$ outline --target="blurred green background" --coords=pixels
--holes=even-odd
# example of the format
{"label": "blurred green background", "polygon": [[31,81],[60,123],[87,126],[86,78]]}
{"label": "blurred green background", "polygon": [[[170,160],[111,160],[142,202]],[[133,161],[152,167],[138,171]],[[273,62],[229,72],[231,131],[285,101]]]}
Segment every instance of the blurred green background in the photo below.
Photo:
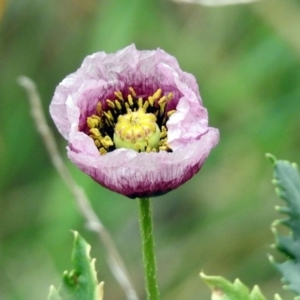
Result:
{"label": "blurred green background", "polygon": [[270,230],[270,223],[279,216],[274,210],[274,204],[282,204],[276,197],[271,184],[272,167],[263,154],[271,151],[276,157],[299,162],[300,130],[300,1],[265,1],[253,4],[211,8],[193,4],[183,4],[166,1],[68,0],[62,1],[12,0],[7,3],[0,1],[2,14],[0,33],[0,227],[0,299],[11,300],[45,300],[50,284],[58,284],[63,270],[71,268],[70,257],[72,242],[71,229],[78,230],[92,246],[92,256],[97,258],[98,277],[105,282],[105,299],[126,299],[106,264],[104,248],[94,235],[86,230],[82,219],[78,213],[71,195],[54,170],[31,119],[25,93],[15,82],[19,75],[29,76],[37,83],[48,119],[55,133],[66,162],[75,178],[86,190],[98,215],[109,230],[122,254],[140,298],[145,300],[140,240],[137,216],[137,203],[102,188],[68,162],[65,153],[66,142],[57,132],[48,114],[48,107],[57,84],[68,74],[76,70],[86,55],[98,51],[113,52],[134,42],[138,49],[153,49],[160,47],[177,58],[182,69],[195,75],[199,83],[202,97],[209,112],[211,126],[220,128],[221,142],[212,152],[200,173],[180,188],[153,200],[159,285],[163,299],[210,299],[210,292],[197,275],[202,270],[207,274],[224,276],[231,280],[239,277],[250,287],[257,283],[269,298],[276,292],[292,300],[292,294],[281,290],[280,277],[269,263],[266,254],[272,252],[270,245],[274,240]]}

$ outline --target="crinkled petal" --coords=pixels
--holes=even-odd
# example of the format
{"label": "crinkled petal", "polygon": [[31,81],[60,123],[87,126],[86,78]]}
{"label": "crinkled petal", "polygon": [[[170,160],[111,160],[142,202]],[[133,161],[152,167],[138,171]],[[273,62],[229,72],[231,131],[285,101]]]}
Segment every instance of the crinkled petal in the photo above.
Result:
{"label": "crinkled petal", "polygon": [[[199,171],[210,151],[219,141],[219,133],[217,129],[208,127],[208,118],[207,111],[203,106],[198,87],[194,76],[181,70],[176,59],[160,49],[153,51],[138,51],[133,44],[113,54],[100,52],[87,56],[78,70],[65,78],[56,89],[50,107],[50,113],[59,131],[68,141],[68,156],[81,170],[89,175],[100,184],[112,190],[130,197],[144,197],[163,194],[181,185]],[[172,93],[174,98],[167,105],[167,111],[176,110],[174,114],[170,117],[166,125],[168,129],[168,144],[174,152],[144,153],[139,153],[132,150],[122,149],[115,150],[101,156],[92,139],[84,133],[86,126],[86,118],[95,113],[95,108],[99,100],[105,107],[107,99],[114,99],[114,91],[128,90],[129,87],[133,87],[137,94],[147,96],[151,95],[160,87],[165,94]]]}
{"label": "crinkled petal", "polygon": [[[74,104],[78,106],[83,111],[86,105],[93,106],[96,100],[94,91],[97,88],[102,90],[97,99],[104,99],[112,95],[111,90],[120,90],[127,86],[133,86],[138,93],[148,91],[152,93],[159,87],[163,88],[165,92],[174,92],[174,87],[178,87],[178,92],[184,92],[188,90],[194,92],[197,101],[201,101],[197,84],[194,76],[180,70],[178,63],[176,59],[160,49],[156,51],[139,51],[132,45],[114,54],[107,54],[104,52],[100,52],[87,56],[84,60],[80,68],[75,72],[67,76],[58,86],[55,91],[50,107],[50,113],[60,133],[67,139],[71,126],[74,122],[74,118],[66,118],[66,116],[74,116],[73,112],[68,112],[74,108],[66,105],[66,99],[71,97]],[[76,122],[80,123],[78,112],[75,112]],[[88,92],[91,87],[90,93]]]}

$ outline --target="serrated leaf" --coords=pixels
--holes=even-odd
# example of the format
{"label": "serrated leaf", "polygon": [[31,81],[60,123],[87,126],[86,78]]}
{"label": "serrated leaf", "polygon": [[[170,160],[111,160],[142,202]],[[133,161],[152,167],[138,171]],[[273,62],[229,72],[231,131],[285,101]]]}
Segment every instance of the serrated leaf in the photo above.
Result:
{"label": "serrated leaf", "polygon": [[[283,281],[288,285],[284,286],[299,295],[300,295],[300,178],[297,165],[288,161],[276,160],[276,158],[270,155],[267,156],[272,160],[274,167],[274,177],[273,182],[275,185],[275,190],[278,196],[286,202],[287,206],[285,207],[278,207],[276,208],[279,212],[287,215],[287,218],[274,221],[272,230],[275,236],[276,248],[281,252],[287,256],[287,261],[282,263],[277,263],[270,259],[283,276]],[[283,224],[291,230],[290,235],[286,236],[279,235],[274,227]]]}
{"label": "serrated leaf", "polygon": [[62,300],[62,299],[59,294],[55,287],[54,286],[50,286],[50,289],[49,294],[47,300]]}
{"label": "serrated leaf", "polygon": [[[200,273],[200,276],[205,283],[211,288],[212,292],[212,300],[266,300],[266,299],[261,292],[258,286],[255,286],[251,292],[249,290],[238,278],[232,283],[224,278],[220,276],[208,276],[203,273]],[[281,300],[280,295],[275,295],[274,300]]]}
{"label": "serrated leaf", "polygon": [[72,257],[73,270],[69,271],[65,271],[63,275],[63,282],[58,292],[54,287],[51,287],[48,300],[103,300],[103,282],[98,284],[97,275],[95,268],[95,259],[91,259],[90,255],[90,251],[91,247],[78,233],[79,232],[74,232],[74,241]]}

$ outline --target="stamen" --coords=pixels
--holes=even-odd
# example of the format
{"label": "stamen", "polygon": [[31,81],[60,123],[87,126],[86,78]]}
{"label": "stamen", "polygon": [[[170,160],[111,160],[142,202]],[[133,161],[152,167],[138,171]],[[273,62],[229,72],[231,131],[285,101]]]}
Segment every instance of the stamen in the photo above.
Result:
{"label": "stamen", "polygon": [[149,101],[147,100],[146,100],[143,105],[144,112],[145,110],[146,112],[149,105]]}
{"label": "stamen", "polygon": [[107,111],[109,112],[103,112],[105,116],[106,116],[109,121],[113,121],[114,119],[110,110]]}
{"label": "stamen", "polygon": [[94,128],[99,126],[100,121],[100,117],[99,117],[96,115],[92,115],[92,116],[87,118],[87,124],[89,128]]}
{"label": "stamen", "polygon": [[108,149],[109,147],[114,145],[114,144],[110,137],[106,135],[105,137],[101,139],[101,143],[105,149]]}
{"label": "stamen", "polygon": [[176,111],[177,110],[172,110],[168,112],[167,113],[168,118],[169,117],[175,113]]}
{"label": "stamen", "polygon": [[163,139],[161,139],[159,143],[159,146],[162,146],[166,144],[167,140],[167,138]]}
{"label": "stamen", "polygon": [[[88,134],[93,140],[100,154],[102,155],[121,147],[130,148],[140,152],[147,152],[172,151],[167,143],[168,137],[168,132],[166,127],[166,123],[171,115],[177,110],[166,111],[167,104],[173,97],[173,93],[171,92],[164,96],[162,89],[157,89],[153,94],[146,97],[137,97],[137,94],[133,87],[130,87],[126,98],[120,90],[114,92],[115,100],[108,99],[104,102],[98,101],[95,114],[91,115],[86,118],[86,125],[88,128]],[[104,112],[102,103],[106,103]]]}
{"label": "stamen", "polygon": [[165,131],[161,131],[160,136],[161,139],[163,139],[167,136],[167,132]]}
{"label": "stamen", "polygon": [[98,115],[100,115],[102,112],[102,103],[99,101],[97,104],[96,110]]}
{"label": "stamen", "polygon": [[159,89],[153,94],[153,98],[156,100],[160,98],[162,91],[163,90]]}
{"label": "stamen", "polygon": [[134,87],[129,87],[129,91],[130,91],[133,97],[136,97],[136,93],[134,89],[132,88]]}
{"label": "stamen", "polygon": [[103,155],[107,153],[109,151],[105,150],[102,146],[99,150],[100,154]]}
{"label": "stamen", "polygon": [[160,146],[159,149],[161,151],[167,151],[168,149],[168,147],[166,146]]}
{"label": "stamen", "polygon": [[153,96],[149,96],[148,99],[150,106],[153,106],[154,104],[154,100],[155,100]]}
{"label": "stamen", "polygon": [[117,100],[115,100],[115,104],[118,110],[121,111],[122,111],[122,107],[120,102]]}
{"label": "stamen", "polygon": [[139,152],[141,152],[141,145],[137,143],[135,145],[136,150]]}
{"label": "stamen", "polygon": [[133,100],[132,95],[129,94],[128,97],[128,101],[130,106],[133,106]]}
{"label": "stamen", "polygon": [[166,103],[162,103],[160,106],[160,116],[163,116],[165,112]]}
{"label": "stamen", "polygon": [[171,92],[170,92],[167,97],[167,101],[170,101],[173,97],[173,93]]}
{"label": "stamen", "polygon": [[161,98],[160,99],[158,102],[159,105],[163,104],[167,102],[167,98],[168,97],[164,96]]}
{"label": "stamen", "polygon": [[143,107],[143,100],[140,96],[140,98],[138,98],[138,107],[141,108]]}
{"label": "stamen", "polygon": [[92,134],[90,136],[94,138],[95,138],[101,137],[101,134],[98,128],[92,128],[88,131]]}
{"label": "stamen", "polygon": [[113,108],[114,110],[115,108],[116,107],[114,102],[108,99],[106,101],[109,107]]}
{"label": "stamen", "polygon": [[121,91],[115,91],[114,94],[118,99],[124,101],[124,99]]}
{"label": "stamen", "polygon": [[97,148],[100,148],[101,144],[99,140],[94,140],[94,142]]}
{"label": "stamen", "polygon": [[112,121],[107,118],[106,117],[105,122],[106,126],[110,127],[114,126],[113,125]]}

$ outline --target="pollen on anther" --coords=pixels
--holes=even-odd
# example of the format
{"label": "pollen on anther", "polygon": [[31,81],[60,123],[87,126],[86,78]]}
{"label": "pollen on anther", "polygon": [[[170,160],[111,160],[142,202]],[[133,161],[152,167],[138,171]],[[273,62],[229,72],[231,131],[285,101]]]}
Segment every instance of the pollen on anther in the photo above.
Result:
{"label": "pollen on anther", "polygon": [[105,149],[108,149],[109,147],[114,145],[113,142],[109,136],[105,136],[105,137],[101,139],[101,143]]}
{"label": "pollen on anther", "polygon": [[104,114],[106,117],[110,122],[114,120],[112,114],[110,110],[106,111],[108,112],[104,112]]}
{"label": "pollen on anther", "polygon": [[94,128],[98,126],[100,122],[100,118],[98,116],[94,115],[91,115],[93,116],[87,118],[87,126],[90,128]]}
{"label": "pollen on anther", "polygon": [[160,136],[161,139],[165,138],[167,136],[167,132],[165,131],[161,131]]}
{"label": "pollen on anther", "polygon": [[153,98],[156,100],[160,98],[162,91],[163,90],[159,89],[153,94]]}
{"label": "pollen on anther", "polygon": [[154,100],[155,100],[153,96],[149,96],[148,99],[150,106],[153,106],[154,104]]}
{"label": "pollen on anther", "polygon": [[141,108],[143,107],[143,99],[142,98],[138,98],[138,107]]}
{"label": "pollen on anther", "polygon": [[160,106],[160,116],[162,116],[164,114],[165,110],[166,103],[162,103]]}
{"label": "pollen on anther", "polygon": [[114,102],[118,110],[121,111],[122,109],[121,103],[117,100],[114,101],[116,102]]}
{"label": "pollen on anther", "polygon": [[133,99],[131,94],[129,94],[128,97],[128,101],[130,106],[133,106]]}
{"label": "pollen on anther", "polygon": [[168,150],[168,147],[164,145],[162,146],[161,147],[160,145],[159,150],[164,151]]}
{"label": "pollen on anther", "polygon": [[124,99],[121,91],[115,91],[114,94],[118,99],[123,101]]}
{"label": "pollen on anther", "polygon": [[173,94],[174,93],[170,92],[167,97],[167,101],[171,100],[173,98]]}
{"label": "pollen on anther", "polygon": [[[115,143],[115,139],[114,134],[116,134],[127,142],[138,142],[135,147],[138,152],[145,152],[173,151],[167,144],[168,134],[166,127],[166,123],[168,119],[176,110],[166,111],[167,104],[173,97],[173,93],[164,94],[161,88],[158,89],[152,94],[142,97],[137,97],[137,92],[130,86],[126,94],[119,90],[114,92],[115,98],[103,101],[99,101],[96,106],[96,111],[94,115],[91,115],[86,118],[86,123],[88,130],[88,135],[93,139],[94,143],[101,155],[105,154],[119,147]],[[148,138],[158,131],[156,146],[153,149],[153,141],[149,142]],[[127,122],[132,124],[132,128],[127,128]],[[140,144],[142,139],[145,144]],[[140,120],[140,115],[144,116]]]}
{"label": "pollen on anther", "polygon": [[149,102],[147,101],[145,101],[143,105],[144,112],[145,111],[147,111],[147,109],[149,106]]}
{"label": "pollen on anther", "polygon": [[102,105],[100,101],[97,103],[96,110],[99,116],[102,112]]}
{"label": "pollen on anther", "polygon": [[108,151],[102,147],[99,149],[100,154],[103,155],[107,153]]}
{"label": "pollen on anther", "polygon": [[172,110],[168,112],[167,113],[168,118],[169,117],[175,113],[176,111],[177,110]]}
{"label": "pollen on anther", "polygon": [[134,87],[129,87],[129,91],[130,91],[133,97],[136,97],[136,93],[134,89],[132,88]]}
{"label": "pollen on anther", "polygon": [[115,109],[116,106],[114,102],[108,99],[106,101],[108,106],[114,109]]}
{"label": "pollen on anther", "polygon": [[89,131],[92,137],[95,138],[102,136],[101,135],[98,128],[91,128]]}
{"label": "pollen on anther", "polygon": [[158,102],[159,105],[164,104],[167,102],[167,98],[168,97],[164,96],[161,98],[160,99]]}

